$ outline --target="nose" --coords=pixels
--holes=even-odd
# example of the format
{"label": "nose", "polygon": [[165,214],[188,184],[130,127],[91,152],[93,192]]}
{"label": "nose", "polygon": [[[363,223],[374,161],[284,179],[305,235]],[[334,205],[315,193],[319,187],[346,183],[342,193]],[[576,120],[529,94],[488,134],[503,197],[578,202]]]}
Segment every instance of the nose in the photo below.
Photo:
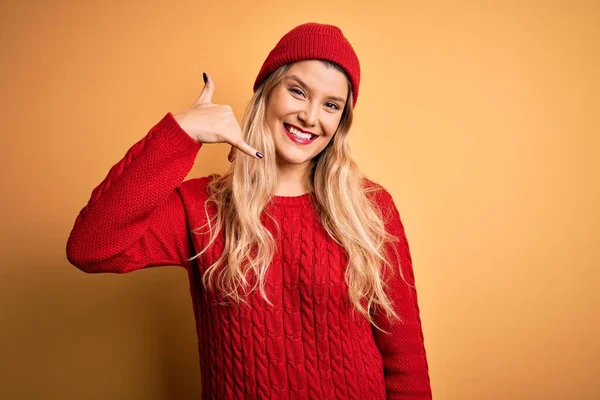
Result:
{"label": "nose", "polygon": [[314,104],[313,102],[306,102],[304,109],[300,111],[299,115],[299,119],[307,126],[316,126],[318,119],[318,104]]}

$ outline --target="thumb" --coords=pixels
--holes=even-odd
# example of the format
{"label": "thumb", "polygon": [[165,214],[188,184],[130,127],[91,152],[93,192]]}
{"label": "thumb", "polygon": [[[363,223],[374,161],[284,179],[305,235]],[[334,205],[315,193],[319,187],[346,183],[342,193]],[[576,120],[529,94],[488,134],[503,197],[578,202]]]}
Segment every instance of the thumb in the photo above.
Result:
{"label": "thumb", "polygon": [[203,72],[204,85],[203,89],[200,95],[194,104],[208,104],[212,102],[212,98],[214,91],[214,82],[211,77],[207,74]]}

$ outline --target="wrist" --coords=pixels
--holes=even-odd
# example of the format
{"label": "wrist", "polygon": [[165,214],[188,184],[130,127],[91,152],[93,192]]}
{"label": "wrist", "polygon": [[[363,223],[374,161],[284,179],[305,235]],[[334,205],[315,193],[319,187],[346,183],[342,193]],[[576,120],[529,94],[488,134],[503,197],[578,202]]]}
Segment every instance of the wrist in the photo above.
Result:
{"label": "wrist", "polygon": [[186,116],[185,112],[179,112],[181,113],[173,114],[173,117],[177,123],[181,128],[183,130],[193,139],[197,141],[198,141],[196,137],[191,133],[191,130],[186,121]]}

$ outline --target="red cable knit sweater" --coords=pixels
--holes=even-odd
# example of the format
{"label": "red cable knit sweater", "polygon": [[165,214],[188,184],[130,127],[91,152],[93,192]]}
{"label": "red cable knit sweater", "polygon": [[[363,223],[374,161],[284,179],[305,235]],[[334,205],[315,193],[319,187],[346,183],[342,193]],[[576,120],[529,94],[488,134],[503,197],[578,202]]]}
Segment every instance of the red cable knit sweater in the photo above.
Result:
{"label": "red cable knit sweater", "polygon": [[[293,197],[275,196],[268,208],[283,230],[277,240],[277,253],[268,271],[267,296],[274,306],[268,306],[256,291],[249,299],[249,305],[229,306],[215,304],[216,295],[203,289],[200,280],[202,272],[222,251],[222,241],[201,257],[185,262],[203,248],[205,238],[190,233],[190,229],[204,225],[204,206],[208,177],[183,181],[192,167],[201,145],[186,134],[169,113],[110,170],[102,183],[93,190],[90,200],[77,217],[67,244],[67,259],[80,270],[90,273],[126,273],[149,267],[171,265],[183,266],[188,272],[195,316],[202,375],[202,398],[311,399],[430,399],[431,395],[427,364],[416,294],[397,274],[392,281],[390,295],[403,322],[389,324],[383,315],[376,317],[378,322],[389,334],[373,329],[359,313],[353,314],[344,279],[345,251],[328,236],[320,223],[309,194]],[[386,190],[373,197],[389,214],[388,230],[402,239],[397,245],[407,280],[414,284],[410,253],[402,224],[392,198]],[[275,234],[275,225],[266,217],[262,222]]]}

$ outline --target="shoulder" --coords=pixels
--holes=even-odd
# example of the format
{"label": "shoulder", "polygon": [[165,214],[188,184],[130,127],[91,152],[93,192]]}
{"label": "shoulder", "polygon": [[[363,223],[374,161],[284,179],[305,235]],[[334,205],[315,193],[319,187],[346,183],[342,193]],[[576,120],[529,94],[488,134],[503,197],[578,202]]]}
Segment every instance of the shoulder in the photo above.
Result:
{"label": "shoulder", "polygon": [[387,229],[395,235],[403,235],[404,228],[400,213],[390,192],[382,185],[366,178],[363,178],[363,185],[366,196],[370,199],[373,205],[378,208],[383,222]]}
{"label": "shoulder", "polygon": [[210,215],[214,215],[215,209],[213,204],[207,202],[209,195],[209,183],[219,175],[214,174],[212,175],[189,179],[181,183],[177,190],[179,193],[190,225],[195,227],[204,225],[207,220],[207,211]]}
{"label": "shoulder", "polygon": [[220,175],[215,174],[210,174],[212,175],[189,179],[180,184],[177,190],[178,190],[183,201],[186,205],[190,213],[194,214],[197,212],[201,212],[204,214],[206,200],[208,199],[210,194],[209,189],[209,183]]}
{"label": "shoulder", "polygon": [[363,189],[366,196],[373,202],[379,206],[386,209],[392,206],[395,208],[394,202],[392,197],[388,190],[381,184],[367,178],[363,176],[362,180],[363,184]]}
{"label": "shoulder", "polygon": [[191,196],[197,199],[202,198],[208,198],[208,185],[217,175],[210,175],[208,176],[193,178],[185,181],[180,185],[179,189],[183,196],[187,197]]}

